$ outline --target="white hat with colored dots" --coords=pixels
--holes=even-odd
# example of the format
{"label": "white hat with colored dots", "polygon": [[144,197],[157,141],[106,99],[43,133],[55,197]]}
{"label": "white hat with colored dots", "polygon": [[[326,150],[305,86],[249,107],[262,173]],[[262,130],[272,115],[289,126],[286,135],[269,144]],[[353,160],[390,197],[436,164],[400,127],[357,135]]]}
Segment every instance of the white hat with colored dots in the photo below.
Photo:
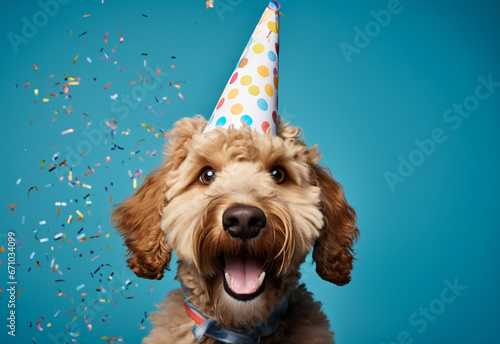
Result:
{"label": "white hat with colored dots", "polygon": [[276,126],[278,106],[278,77],[279,43],[279,12],[280,4],[274,0],[269,3],[253,33],[245,49],[220,98],[204,132],[211,130],[217,127],[223,127],[227,128],[231,125],[238,127],[245,125],[249,126],[262,133],[276,135]]}

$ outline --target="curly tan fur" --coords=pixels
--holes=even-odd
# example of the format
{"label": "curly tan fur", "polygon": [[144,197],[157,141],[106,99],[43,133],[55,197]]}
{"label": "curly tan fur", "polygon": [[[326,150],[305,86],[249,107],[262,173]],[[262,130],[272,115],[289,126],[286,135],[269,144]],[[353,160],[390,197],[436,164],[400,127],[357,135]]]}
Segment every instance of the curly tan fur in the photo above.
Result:
{"label": "curly tan fur", "polygon": [[[176,279],[180,281],[189,300],[204,314],[226,327],[253,327],[266,320],[283,297],[290,296],[289,307],[276,332],[262,339],[261,343],[334,343],[328,321],[304,286],[298,286],[300,265],[312,248],[318,274],[326,280],[342,286],[349,282],[353,258],[352,247],[358,235],[354,210],[346,202],[341,185],[334,181],[325,170],[317,165],[320,159],[316,146],[309,148],[301,138],[301,130],[284,124],[279,116],[278,136],[260,134],[248,127],[224,129],[220,128],[201,134],[207,122],[201,116],[179,120],[169,135],[164,162],[148,176],[137,192],[113,211],[112,220],[125,240],[130,256],[128,260],[130,268],[140,277],[161,279],[168,266],[173,249],[179,259]],[[228,253],[235,254],[242,252],[264,258],[266,275],[262,294],[248,301],[240,301],[229,295],[223,288],[224,272],[220,257]],[[189,329],[197,324],[184,311],[182,292],[172,291],[162,305],[162,309],[150,317],[154,327],[143,343],[197,343]],[[250,205],[262,209],[267,219],[267,225],[257,238],[244,242],[231,237],[222,227],[222,215],[230,206]],[[215,170],[216,178],[209,186],[199,183],[199,176],[207,166]],[[283,183],[277,184],[269,172],[276,167],[282,168],[288,176]],[[206,338],[205,343],[217,343],[212,338]]]}

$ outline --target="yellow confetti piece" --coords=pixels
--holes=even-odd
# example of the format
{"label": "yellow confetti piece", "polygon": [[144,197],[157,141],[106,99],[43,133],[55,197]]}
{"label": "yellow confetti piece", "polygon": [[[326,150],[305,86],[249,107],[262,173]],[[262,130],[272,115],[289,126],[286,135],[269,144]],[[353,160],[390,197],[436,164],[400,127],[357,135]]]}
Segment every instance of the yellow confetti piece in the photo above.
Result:
{"label": "yellow confetti piece", "polygon": [[39,91],[37,90],[39,89],[35,89],[34,92],[35,96],[38,96]]}
{"label": "yellow confetti piece", "polygon": [[110,200],[110,202],[113,202],[113,195],[111,195]]}
{"label": "yellow confetti piece", "polygon": [[76,212],[79,216],[83,218],[85,216],[78,210],[76,210]]}
{"label": "yellow confetti piece", "polygon": [[88,214],[91,215],[90,209],[89,211],[88,209]]}
{"label": "yellow confetti piece", "polygon": [[68,82],[68,85],[79,85],[79,82],[77,81],[71,81],[73,82]]}
{"label": "yellow confetti piece", "polygon": [[69,171],[68,180],[71,181],[72,181],[72,171]]}
{"label": "yellow confetti piece", "polygon": [[72,215],[69,215],[67,222],[69,225],[71,223]]}
{"label": "yellow confetti piece", "polygon": [[112,251],[113,251],[111,247],[109,245],[105,245]]}
{"label": "yellow confetti piece", "polygon": [[133,188],[136,189],[137,187],[137,180],[135,177],[133,180]]}
{"label": "yellow confetti piece", "polygon": [[102,336],[99,338],[103,340],[107,339],[107,336]]}
{"label": "yellow confetti piece", "polygon": [[144,127],[149,128],[147,129],[151,129],[151,127],[144,123],[140,124]]}
{"label": "yellow confetti piece", "polygon": [[102,302],[106,302],[106,300],[105,299],[101,299],[98,301]]}
{"label": "yellow confetti piece", "polygon": [[[106,234],[105,238],[106,237],[107,238],[109,238],[110,234],[111,233]],[[3,249],[3,246],[2,247]],[[2,250],[2,252],[3,252],[3,251]]]}
{"label": "yellow confetti piece", "polygon": [[46,160],[43,160],[41,165],[41,169],[43,169],[45,161]]}
{"label": "yellow confetti piece", "polygon": [[49,323],[48,322],[47,327],[51,327],[51,323]]}
{"label": "yellow confetti piece", "polygon": [[76,316],[72,319],[73,323],[77,318],[77,316]]}
{"label": "yellow confetti piece", "polygon": [[79,55],[77,54],[73,62],[73,64],[75,64],[77,59]]}
{"label": "yellow confetti piece", "polygon": [[48,102],[51,100],[48,98],[43,98],[43,102]]}
{"label": "yellow confetti piece", "polygon": [[19,297],[20,294],[22,293],[23,289],[22,289],[17,293],[16,298]]}
{"label": "yellow confetti piece", "polygon": [[158,138],[160,135],[160,133],[158,133],[153,136],[156,138]]}
{"label": "yellow confetti piece", "polygon": [[143,326],[139,328],[142,330],[145,329],[145,326]]}
{"label": "yellow confetti piece", "polygon": [[80,185],[83,187],[90,189],[92,188],[92,186],[84,183],[85,184]]}

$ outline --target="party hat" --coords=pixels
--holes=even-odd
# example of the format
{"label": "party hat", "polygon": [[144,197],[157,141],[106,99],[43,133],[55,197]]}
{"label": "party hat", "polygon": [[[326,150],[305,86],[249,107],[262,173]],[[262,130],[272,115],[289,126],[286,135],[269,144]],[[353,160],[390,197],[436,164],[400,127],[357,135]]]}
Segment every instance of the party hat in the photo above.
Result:
{"label": "party hat", "polygon": [[264,12],[234,70],[220,98],[204,132],[208,131],[220,126],[227,128],[231,125],[238,127],[245,125],[250,126],[260,132],[276,135],[276,124],[278,108],[278,65],[279,43],[279,12],[280,4],[276,1],[271,1]]}

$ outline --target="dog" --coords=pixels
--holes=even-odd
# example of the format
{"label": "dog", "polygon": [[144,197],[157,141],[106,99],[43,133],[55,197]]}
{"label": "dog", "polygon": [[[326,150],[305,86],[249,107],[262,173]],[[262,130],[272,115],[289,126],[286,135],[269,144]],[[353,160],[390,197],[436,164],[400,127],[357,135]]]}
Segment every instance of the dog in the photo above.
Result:
{"label": "dog", "polygon": [[[174,343],[179,344],[197,344],[195,329],[204,323],[206,332],[198,333],[198,340],[204,343],[256,343],[321,344],[334,342],[328,319],[321,310],[321,303],[313,300],[312,294],[299,284],[300,275],[299,268],[312,249],[318,275],[325,280],[340,286],[350,282],[354,256],[353,247],[359,236],[355,212],[346,200],[342,186],[331,177],[329,170],[318,165],[321,157],[317,145],[309,148],[301,137],[301,129],[283,123],[282,117],[278,115],[276,136],[260,133],[247,126],[215,129],[202,134],[207,122],[202,116],[180,119],[168,135],[164,162],[146,177],[139,189],[129,198],[118,204],[112,213],[112,223],[123,237],[128,250],[128,265],[138,277],[160,280],[168,269],[173,250],[178,258],[177,277],[183,288],[171,291],[161,305],[161,309],[150,316],[153,327],[149,335],[142,340],[144,344]],[[246,337],[227,341],[233,335]]]}

